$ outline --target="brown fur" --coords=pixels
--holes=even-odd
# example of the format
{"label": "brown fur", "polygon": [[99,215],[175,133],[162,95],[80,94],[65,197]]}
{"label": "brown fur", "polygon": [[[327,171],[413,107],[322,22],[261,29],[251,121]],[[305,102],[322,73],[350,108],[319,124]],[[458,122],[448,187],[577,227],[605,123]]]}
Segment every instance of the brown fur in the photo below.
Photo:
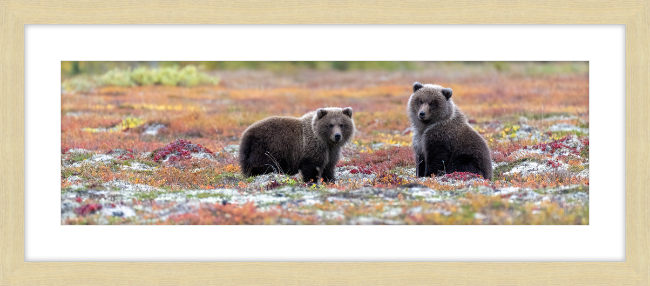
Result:
{"label": "brown fur", "polygon": [[[492,165],[490,155],[490,151],[484,138],[470,126],[467,119],[451,99],[452,89],[430,84],[423,85],[417,82],[413,86],[414,93],[410,97],[407,110],[413,133],[413,146],[416,162],[416,172],[418,177],[427,177],[433,174],[438,175],[456,172],[468,172],[481,175],[486,179],[492,179]],[[422,112],[424,117],[418,116]]]}
{"label": "brown fur", "polygon": [[[316,182],[321,178],[329,183],[335,181],[334,170],[340,156],[341,147],[351,140],[355,131],[354,122],[352,118],[352,108],[323,108],[308,113],[300,118],[286,117],[269,117],[253,124],[243,132],[240,144],[239,155],[241,169],[244,175],[251,176],[275,172],[293,175],[300,172],[305,182]],[[336,141],[336,134],[340,134],[339,141]]]}

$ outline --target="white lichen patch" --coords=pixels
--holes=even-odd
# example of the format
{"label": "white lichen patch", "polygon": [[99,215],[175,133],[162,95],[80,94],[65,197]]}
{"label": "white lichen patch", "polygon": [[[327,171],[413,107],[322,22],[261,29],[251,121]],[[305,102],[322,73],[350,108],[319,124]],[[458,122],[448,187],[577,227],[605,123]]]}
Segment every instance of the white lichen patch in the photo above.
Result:
{"label": "white lichen patch", "polygon": [[142,134],[144,136],[156,136],[161,129],[167,128],[164,125],[160,124],[156,124],[148,126]]}
{"label": "white lichen patch", "polygon": [[553,170],[553,168],[544,163],[540,163],[531,161],[523,162],[509,171],[502,174],[508,176],[508,175],[519,174],[523,175],[536,174],[542,173],[549,172]]}
{"label": "white lichen patch", "polygon": [[157,169],[154,167],[152,167],[142,163],[138,162],[133,162],[129,165],[124,165],[120,168],[123,170],[127,170],[144,171],[151,171]]}
{"label": "white lichen patch", "polygon": [[589,133],[589,130],[586,128],[581,128],[570,124],[564,123],[559,123],[549,127],[549,131],[578,131],[584,133]]}
{"label": "white lichen patch", "polygon": [[101,213],[105,216],[111,216],[122,217],[126,218],[135,216],[136,215],[135,211],[131,208],[127,206],[119,205],[114,206],[116,207],[106,207],[102,208]]}
{"label": "white lichen patch", "polygon": [[238,156],[239,150],[239,145],[229,145],[225,147],[224,146],[223,152],[229,153],[229,154],[234,156]]}

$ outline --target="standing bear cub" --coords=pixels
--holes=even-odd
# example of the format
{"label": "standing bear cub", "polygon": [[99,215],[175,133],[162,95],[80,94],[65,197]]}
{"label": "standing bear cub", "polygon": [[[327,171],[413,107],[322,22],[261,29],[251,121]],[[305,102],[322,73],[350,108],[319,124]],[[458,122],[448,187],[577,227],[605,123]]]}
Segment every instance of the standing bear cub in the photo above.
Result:
{"label": "standing bear cub", "polygon": [[341,149],[354,136],[355,126],[352,117],[352,108],[322,108],[308,113],[300,118],[286,117],[269,117],[253,124],[243,132],[240,144],[239,155],[241,169],[244,175],[251,176],[275,172],[293,175],[301,172],[304,182],[318,182],[320,178],[327,182],[335,181],[334,171],[340,157]]}
{"label": "standing bear cub", "polygon": [[484,138],[470,126],[467,119],[451,99],[452,89],[430,84],[424,85],[416,81],[413,85],[413,93],[410,97],[407,110],[413,133],[412,143],[415,155],[416,165],[416,172],[418,177],[427,177],[433,174],[438,175],[456,172],[468,172],[478,174],[487,180],[492,179],[492,168],[490,151]]}

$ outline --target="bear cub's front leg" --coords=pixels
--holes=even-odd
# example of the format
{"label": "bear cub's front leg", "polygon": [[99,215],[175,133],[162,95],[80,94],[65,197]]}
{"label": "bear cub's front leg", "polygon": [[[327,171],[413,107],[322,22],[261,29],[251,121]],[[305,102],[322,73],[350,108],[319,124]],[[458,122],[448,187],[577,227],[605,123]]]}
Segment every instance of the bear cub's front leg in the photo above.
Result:
{"label": "bear cub's front leg", "polygon": [[322,176],[324,182],[331,183],[335,182],[336,178],[335,177],[335,166],[330,164],[329,164],[324,168]]}

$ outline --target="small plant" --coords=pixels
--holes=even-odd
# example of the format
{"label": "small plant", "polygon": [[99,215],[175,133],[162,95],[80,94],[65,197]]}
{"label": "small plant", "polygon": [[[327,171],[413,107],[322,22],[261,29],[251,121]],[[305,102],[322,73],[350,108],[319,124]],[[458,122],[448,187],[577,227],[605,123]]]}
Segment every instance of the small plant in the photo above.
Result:
{"label": "small plant", "polygon": [[[567,141],[573,138],[573,136],[566,136],[560,139],[556,140],[549,143],[542,143],[532,146],[527,146],[526,149],[539,150],[553,154],[558,150],[563,149],[561,150],[566,150],[573,155],[580,156],[580,152],[578,148],[568,145]],[[588,140],[587,143],[588,145]]]}
{"label": "small plant", "polygon": [[557,160],[555,160],[551,159],[546,162],[546,164],[554,168],[557,168],[561,166],[562,164]]}
{"label": "small plant", "polygon": [[79,162],[87,159],[91,158],[93,154],[91,153],[74,153],[69,159],[71,163]]}
{"label": "small plant", "polygon": [[468,172],[454,172],[449,174],[445,174],[440,180],[444,182],[447,182],[451,180],[458,180],[465,181],[473,179],[482,179],[484,178],[480,175]]}
{"label": "small plant", "polygon": [[138,127],[146,123],[147,122],[139,118],[127,117],[118,125],[115,127],[121,130],[126,130]]}
{"label": "small plant", "polygon": [[506,125],[502,131],[499,134],[502,139],[510,138],[514,138],[517,136],[516,133],[520,128],[520,126],[518,125]]}
{"label": "small plant", "polygon": [[294,179],[290,177],[287,177],[281,180],[282,183],[292,187],[295,187],[297,185],[297,181]]}
{"label": "small plant", "polygon": [[131,79],[138,85],[144,86],[156,84],[160,81],[156,72],[146,67],[138,67],[131,72]]}
{"label": "small plant", "polygon": [[131,70],[114,69],[110,70],[100,77],[100,81],[103,86],[116,86],[125,87],[134,86],[135,84],[131,78]]}
{"label": "small plant", "polygon": [[206,148],[205,148],[199,144],[194,144],[188,140],[179,139],[174,142],[169,144],[164,147],[157,149],[153,152],[153,161],[159,162],[163,160],[177,161],[189,159],[191,158],[191,153],[206,153],[214,155],[214,153]]}
{"label": "small plant", "polygon": [[270,182],[266,185],[266,189],[269,190],[271,190],[279,187],[282,185],[276,180],[274,180]]}
{"label": "small plant", "polygon": [[88,204],[74,209],[74,212],[79,215],[81,216],[85,216],[89,214],[94,213],[97,211],[102,209],[102,205],[98,204]]}
{"label": "small plant", "polygon": [[404,180],[400,177],[397,175],[393,173],[384,173],[380,175],[379,175],[376,180],[376,187],[380,187],[387,186],[385,187],[394,186],[398,186],[403,184]]}
{"label": "small plant", "polygon": [[360,167],[350,170],[350,173],[353,174],[361,173],[362,174],[372,174],[372,168],[368,167]]}

